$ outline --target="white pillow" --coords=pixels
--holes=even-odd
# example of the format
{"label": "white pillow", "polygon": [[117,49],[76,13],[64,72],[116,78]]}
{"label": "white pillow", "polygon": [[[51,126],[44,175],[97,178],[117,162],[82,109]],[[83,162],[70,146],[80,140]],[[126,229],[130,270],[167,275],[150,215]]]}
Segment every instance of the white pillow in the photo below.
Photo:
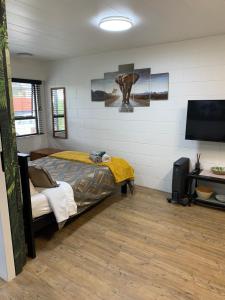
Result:
{"label": "white pillow", "polygon": [[33,195],[38,194],[38,192],[35,188],[33,184],[29,178],[30,193],[32,197]]}

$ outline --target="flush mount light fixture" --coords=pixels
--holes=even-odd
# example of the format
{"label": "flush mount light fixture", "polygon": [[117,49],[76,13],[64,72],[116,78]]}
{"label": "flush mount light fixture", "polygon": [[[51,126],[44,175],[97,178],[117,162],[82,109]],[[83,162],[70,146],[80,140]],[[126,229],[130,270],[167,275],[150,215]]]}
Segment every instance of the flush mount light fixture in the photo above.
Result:
{"label": "flush mount light fixture", "polygon": [[109,31],[115,31],[113,32],[124,31],[130,29],[133,25],[132,21],[128,18],[119,16],[117,17],[108,17],[101,20],[99,24],[99,27],[104,30]]}

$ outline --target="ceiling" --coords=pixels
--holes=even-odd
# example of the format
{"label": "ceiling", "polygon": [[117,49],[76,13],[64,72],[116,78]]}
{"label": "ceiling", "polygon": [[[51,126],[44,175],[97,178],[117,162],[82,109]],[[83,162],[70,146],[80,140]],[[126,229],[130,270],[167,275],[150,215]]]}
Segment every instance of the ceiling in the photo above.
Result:
{"label": "ceiling", "polygon": [[[177,41],[213,35],[225,34],[225,0],[6,0],[9,41],[10,49],[12,54],[20,52],[30,52],[34,54],[36,58],[53,60],[110,51],[151,45],[161,43]],[[104,32],[98,28],[98,24],[101,18],[106,17],[111,15],[119,15],[131,18],[135,25],[130,31],[117,33],[113,32]]]}

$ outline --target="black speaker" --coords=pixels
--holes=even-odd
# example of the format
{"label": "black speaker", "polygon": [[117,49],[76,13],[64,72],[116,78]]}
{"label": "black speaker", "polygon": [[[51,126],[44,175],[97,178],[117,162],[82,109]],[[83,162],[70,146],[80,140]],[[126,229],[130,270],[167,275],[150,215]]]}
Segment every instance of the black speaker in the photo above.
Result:
{"label": "black speaker", "polygon": [[189,172],[190,164],[190,159],[188,158],[183,158],[183,157],[173,163],[173,169],[172,188],[172,198],[168,199],[169,203],[171,201],[183,204],[187,204],[187,188],[188,190],[187,181],[187,177]]}

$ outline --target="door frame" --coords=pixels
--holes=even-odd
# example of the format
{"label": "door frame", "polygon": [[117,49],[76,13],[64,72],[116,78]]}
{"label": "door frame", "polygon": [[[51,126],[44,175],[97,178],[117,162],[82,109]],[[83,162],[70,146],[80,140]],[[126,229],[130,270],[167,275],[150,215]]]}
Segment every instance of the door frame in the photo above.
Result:
{"label": "door frame", "polygon": [[[4,183],[6,188],[7,201],[3,201],[4,204],[2,208],[10,222],[11,239],[13,251],[15,271],[16,275],[21,273],[26,262],[26,252],[24,231],[23,208],[21,189],[19,166],[18,164],[16,139],[14,115],[13,107],[12,90],[11,78],[10,57],[8,45],[7,23],[6,16],[5,0],[0,0],[0,128],[2,149],[1,156],[2,165],[1,168],[4,171],[5,179]],[[2,224],[4,224],[4,231],[1,232],[2,236],[6,235],[8,230],[7,219],[1,219]],[[10,261],[10,253],[5,252],[1,255],[5,256],[5,261]],[[6,250],[10,245],[10,241],[4,239]],[[8,270],[11,270],[9,273],[11,274],[8,278],[12,278],[12,266],[13,265],[7,266]]]}

